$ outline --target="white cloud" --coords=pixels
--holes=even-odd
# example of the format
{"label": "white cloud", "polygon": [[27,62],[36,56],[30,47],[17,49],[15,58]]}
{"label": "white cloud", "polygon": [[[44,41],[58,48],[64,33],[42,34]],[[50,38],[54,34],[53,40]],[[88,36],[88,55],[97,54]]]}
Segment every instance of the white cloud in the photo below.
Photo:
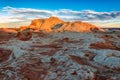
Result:
{"label": "white cloud", "polygon": [[[68,9],[52,10],[42,10],[38,9],[26,8],[15,8],[8,6],[6,7],[4,7],[1,12],[0,15],[1,15],[0,18],[1,18],[0,23],[6,22],[10,22],[21,21],[31,20],[35,18],[46,18],[51,16],[55,16],[59,17],[59,18],[64,20],[67,21],[81,20],[84,21],[93,21],[91,22],[98,21],[108,21],[106,20],[111,21],[109,20],[116,21],[120,21],[119,19],[120,17],[120,11],[106,12],[98,12],[90,10],[75,11]],[[3,14],[5,13],[6,15]]]}

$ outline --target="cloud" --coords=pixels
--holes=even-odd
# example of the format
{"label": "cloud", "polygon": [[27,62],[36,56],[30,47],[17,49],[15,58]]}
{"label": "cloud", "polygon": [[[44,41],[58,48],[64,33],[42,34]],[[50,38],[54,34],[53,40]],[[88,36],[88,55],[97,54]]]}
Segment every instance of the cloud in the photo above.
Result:
{"label": "cloud", "polygon": [[[37,18],[46,18],[51,16],[55,16],[59,17],[59,18],[64,20],[67,21],[81,20],[84,21],[105,21],[109,20],[107,21],[111,20],[112,22],[112,20],[116,21],[114,20],[120,21],[118,18],[120,18],[120,11],[104,12],[98,12],[90,10],[88,10],[76,11],[68,9],[52,10],[42,10],[38,9],[26,8],[15,8],[9,6],[5,7],[4,7],[1,12],[0,15],[1,13],[2,17],[1,15],[0,18],[2,18],[5,20],[1,21],[0,22],[7,22],[22,21],[31,20]],[[4,12],[6,15],[3,16]]]}
{"label": "cloud", "polygon": [[50,11],[44,10],[40,10],[28,8],[15,8],[7,6],[8,7],[4,7],[2,11],[7,12],[11,14],[18,15],[28,15],[30,16],[33,15],[31,16],[36,15],[42,15],[51,16],[52,12]]}

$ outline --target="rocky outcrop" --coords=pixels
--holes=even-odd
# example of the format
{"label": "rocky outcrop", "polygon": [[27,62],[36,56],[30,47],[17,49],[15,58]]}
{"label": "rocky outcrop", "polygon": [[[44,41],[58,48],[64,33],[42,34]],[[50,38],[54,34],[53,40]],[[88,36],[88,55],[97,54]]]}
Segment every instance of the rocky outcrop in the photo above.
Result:
{"label": "rocky outcrop", "polygon": [[75,21],[77,22],[66,22],[62,24],[61,23],[61,27],[55,30],[62,31],[66,31],[79,32],[86,32],[97,31],[101,30],[99,28],[91,24],[79,21]]}
{"label": "rocky outcrop", "polygon": [[29,30],[23,30],[25,31],[18,32],[16,36],[19,40],[26,41],[30,39],[31,39],[32,35],[32,32]]}
{"label": "rocky outcrop", "polygon": [[0,28],[0,32],[4,32],[11,33],[17,33],[17,30],[16,30],[12,28]]}
{"label": "rocky outcrop", "polygon": [[63,21],[56,17],[49,17],[51,18],[43,19],[36,19],[32,21],[29,27],[33,29],[37,29],[46,31],[47,32],[51,32],[53,27],[58,24],[60,24],[64,22],[65,21]]}
{"label": "rocky outcrop", "polygon": [[92,43],[90,44],[90,48],[97,49],[107,49],[116,50],[120,51],[120,47],[118,47],[109,42],[98,42],[96,43]]}
{"label": "rocky outcrop", "polygon": [[98,38],[101,38],[105,41],[103,42],[91,43],[89,46],[89,48],[100,49],[107,49],[116,50],[120,51],[120,48],[119,43],[117,43],[114,41],[118,39],[116,37],[112,35],[106,35],[108,34],[104,35],[103,35]]}
{"label": "rocky outcrop", "polygon": [[19,31],[21,31],[25,30],[29,28],[29,26],[21,26],[19,29]]}
{"label": "rocky outcrop", "polygon": [[51,18],[41,19],[36,19],[32,21],[30,25],[25,27],[26,26],[23,26],[19,29],[21,30],[25,30],[23,29],[29,28],[34,29],[32,30],[37,31],[41,30],[45,32],[62,32],[66,31],[79,32],[84,32],[99,31],[105,31],[99,28],[94,25],[84,22],[79,21],[71,22],[63,22],[65,21],[58,19],[60,18],[54,17],[49,17]]}
{"label": "rocky outcrop", "polygon": [[17,32],[17,30],[13,28],[0,28],[0,43],[1,43],[5,41],[9,41],[11,39],[15,38],[15,36]]}

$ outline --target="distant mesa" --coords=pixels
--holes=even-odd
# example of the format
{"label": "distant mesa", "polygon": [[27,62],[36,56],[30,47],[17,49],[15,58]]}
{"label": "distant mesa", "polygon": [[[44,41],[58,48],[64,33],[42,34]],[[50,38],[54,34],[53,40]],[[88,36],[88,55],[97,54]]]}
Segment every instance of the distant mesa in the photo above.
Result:
{"label": "distant mesa", "polygon": [[79,32],[85,32],[100,31],[105,31],[101,29],[94,25],[90,24],[86,22],[77,21],[73,22],[66,22],[62,20],[58,19],[60,18],[54,17],[53,16],[45,19],[37,19],[33,20],[29,26],[22,26],[20,27],[20,31],[24,30],[28,28],[29,28],[35,31],[39,31],[50,32],[62,32],[66,31]]}

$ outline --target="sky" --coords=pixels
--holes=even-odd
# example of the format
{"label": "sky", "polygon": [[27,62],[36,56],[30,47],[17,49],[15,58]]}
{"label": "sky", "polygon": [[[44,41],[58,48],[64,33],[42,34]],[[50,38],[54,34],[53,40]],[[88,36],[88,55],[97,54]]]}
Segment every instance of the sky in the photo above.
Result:
{"label": "sky", "polygon": [[23,21],[31,20],[37,18],[44,18],[52,16],[56,16],[66,21],[82,20],[83,21],[100,22],[108,22],[112,23],[110,22],[120,22],[120,8],[119,6],[120,0],[0,0],[0,19],[1,17],[0,23],[10,22]]}
{"label": "sky", "polygon": [[120,10],[119,6],[120,0],[0,0],[0,8],[2,8],[6,6],[9,6],[18,8],[25,7],[23,8],[28,8],[43,9],[52,10],[61,9],[65,9],[80,10],[86,10],[84,9],[99,11],[118,11]]}

